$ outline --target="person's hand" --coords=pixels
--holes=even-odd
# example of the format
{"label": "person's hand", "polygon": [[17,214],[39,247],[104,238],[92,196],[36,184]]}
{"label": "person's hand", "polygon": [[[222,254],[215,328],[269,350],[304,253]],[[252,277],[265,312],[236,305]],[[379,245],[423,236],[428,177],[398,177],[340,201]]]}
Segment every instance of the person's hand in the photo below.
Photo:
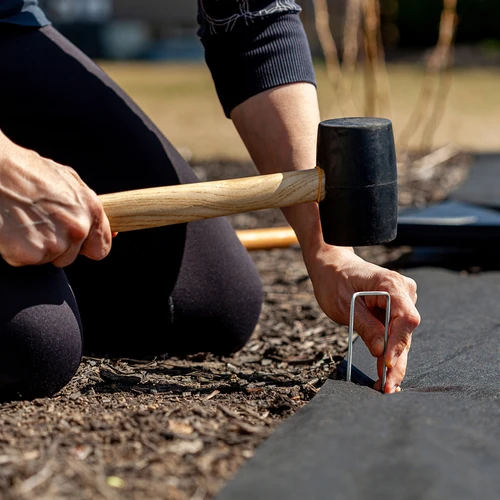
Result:
{"label": "person's hand", "polygon": [[[400,385],[405,375],[412,334],[420,322],[420,316],[415,306],[417,299],[417,286],[414,280],[398,273],[367,262],[355,254],[351,248],[334,247],[323,243],[314,251],[314,258],[310,253],[305,260],[312,282],[316,298],[323,311],[335,322],[345,325],[349,324],[349,318],[352,295],[357,292],[370,291],[384,291],[389,293],[391,298],[389,335],[386,356],[387,375],[385,389],[386,394],[400,390]],[[386,296],[363,296],[357,299],[354,320],[354,329],[364,341],[373,356],[377,358],[378,378],[374,388],[380,391],[383,360]]]}
{"label": "person's hand", "polygon": [[13,143],[0,132],[0,253],[3,259],[12,266],[38,265],[51,262],[58,267],[64,267],[72,263],[79,253],[93,260],[103,259],[110,252],[112,237],[109,222],[96,193],[87,186],[73,169],[42,157],[33,151],[21,147]]}

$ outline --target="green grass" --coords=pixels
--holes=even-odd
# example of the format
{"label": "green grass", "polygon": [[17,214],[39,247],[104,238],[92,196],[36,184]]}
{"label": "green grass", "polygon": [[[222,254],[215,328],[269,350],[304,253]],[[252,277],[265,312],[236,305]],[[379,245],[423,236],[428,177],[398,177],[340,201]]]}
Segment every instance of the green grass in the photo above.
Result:
{"label": "green grass", "polygon": [[[104,63],[100,64],[138,104],[177,147],[187,156],[194,159],[248,159],[248,155],[231,122],[223,114],[208,70],[204,64],[132,63]],[[428,146],[435,148],[451,142],[468,151],[491,151],[500,150],[500,69],[457,69],[453,70],[449,91],[437,101],[443,106],[443,114]],[[393,122],[395,134],[398,140],[416,105],[424,76],[423,68],[403,65],[388,65],[387,72],[390,94],[390,106],[378,106],[375,115],[389,117]],[[340,116],[365,115],[365,88],[363,72],[359,71],[353,80],[351,101],[340,106],[323,66],[317,64],[318,92],[322,119]],[[425,128],[425,120],[411,137],[410,147],[420,146]],[[422,109],[426,118],[435,107],[431,98]]]}

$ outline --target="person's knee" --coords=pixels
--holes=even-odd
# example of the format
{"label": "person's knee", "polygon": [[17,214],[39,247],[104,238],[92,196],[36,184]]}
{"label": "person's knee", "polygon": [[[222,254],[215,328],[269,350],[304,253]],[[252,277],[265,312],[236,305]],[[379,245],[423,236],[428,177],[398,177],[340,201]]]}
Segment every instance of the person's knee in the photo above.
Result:
{"label": "person's knee", "polygon": [[219,354],[225,355],[232,354],[242,349],[249,341],[252,336],[259,321],[262,309],[263,299],[263,289],[260,277],[255,270],[253,280],[248,279],[245,287],[239,287],[238,293],[234,290],[233,292],[234,300],[227,300],[228,306],[225,314],[220,314],[218,320],[219,324],[219,328],[214,327],[213,331],[217,333],[213,338],[213,342],[210,351]]}
{"label": "person's knee", "polygon": [[177,325],[178,328],[171,333],[167,348],[167,354],[174,356],[185,356],[200,353],[210,353],[219,356],[227,356],[235,353],[242,349],[249,341],[255,329],[255,325],[229,324],[221,318],[219,319],[210,318],[200,323],[190,322],[189,324]]}
{"label": "person's knee", "polygon": [[228,356],[240,351],[249,341],[254,331],[257,321],[243,324],[239,323],[238,324],[228,325],[224,322],[223,326],[218,328],[214,327],[211,331],[217,334],[212,336],[208,345],[206,345],[203,351],[210,352],[216,355]]}
{"label": "person's knee", "polygon": [[183,355],[203,352],[218,355],[230,355],[240,350],[248,343],[254,332],[260,317],[262,306],[262,290],[259,283],[247,294],[240,296],[239,300],[235,297],[233,301],[224,301],[224,307],[205,308],[197,314],[182,314],[181,318],[177,317],[174,330],[170,336],[170,346],[169,353]]}
{"label": "person's knee", "polygon": [[3,330],[0,334],[3,346],[0,356],[0,400],[30,400],[40,397],[50,397],[64,387],[74,375],[81,361],[82,351],[82,340],[79,322],[68,305],[65,303],[40,306],[24,311],[2,326]]}

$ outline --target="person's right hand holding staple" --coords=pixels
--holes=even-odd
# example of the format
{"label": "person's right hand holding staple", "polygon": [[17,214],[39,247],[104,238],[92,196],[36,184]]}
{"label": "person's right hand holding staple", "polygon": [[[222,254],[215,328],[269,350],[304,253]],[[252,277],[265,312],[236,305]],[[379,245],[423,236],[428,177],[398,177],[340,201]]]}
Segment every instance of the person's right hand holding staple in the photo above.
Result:
{"label": "person's right hand holding staple", "polygon": [[[405,375],[412,334],[420,322],[420,315],[415,306],[417,299],[417,286],[414,280],[398,273],[367,262],[355,254],[351,248],[333,247],[322,242],[318,244],[317,249],[308,251],[307,255],[314,256],[314,261],[309,261],[308,267],[318,303],[328,316],[341,324],[349,324],[350,302],[353,294],[360,291],[387,291],[391,297],[391,315],[386,358],[387,373],[385,392],[390,393],[397,391]],[[383,362],[386,298],[382,296],[365,296],[357,300],[354,328],[363,340],[374,357],[378,358],[378,379],[374,388],[380,391]]]}

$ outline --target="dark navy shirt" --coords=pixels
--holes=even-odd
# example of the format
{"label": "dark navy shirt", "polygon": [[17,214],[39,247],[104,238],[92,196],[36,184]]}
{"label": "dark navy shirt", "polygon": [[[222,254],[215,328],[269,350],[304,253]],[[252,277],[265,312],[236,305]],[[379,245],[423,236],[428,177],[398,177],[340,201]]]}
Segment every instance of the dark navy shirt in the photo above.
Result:
{"label": "dark navy shirt", "polygon": [[37,0],[0,0],[0,22],[4,22],[14,24],[37,27],[45,26],[51,24],[42,10],[39,6]]}

